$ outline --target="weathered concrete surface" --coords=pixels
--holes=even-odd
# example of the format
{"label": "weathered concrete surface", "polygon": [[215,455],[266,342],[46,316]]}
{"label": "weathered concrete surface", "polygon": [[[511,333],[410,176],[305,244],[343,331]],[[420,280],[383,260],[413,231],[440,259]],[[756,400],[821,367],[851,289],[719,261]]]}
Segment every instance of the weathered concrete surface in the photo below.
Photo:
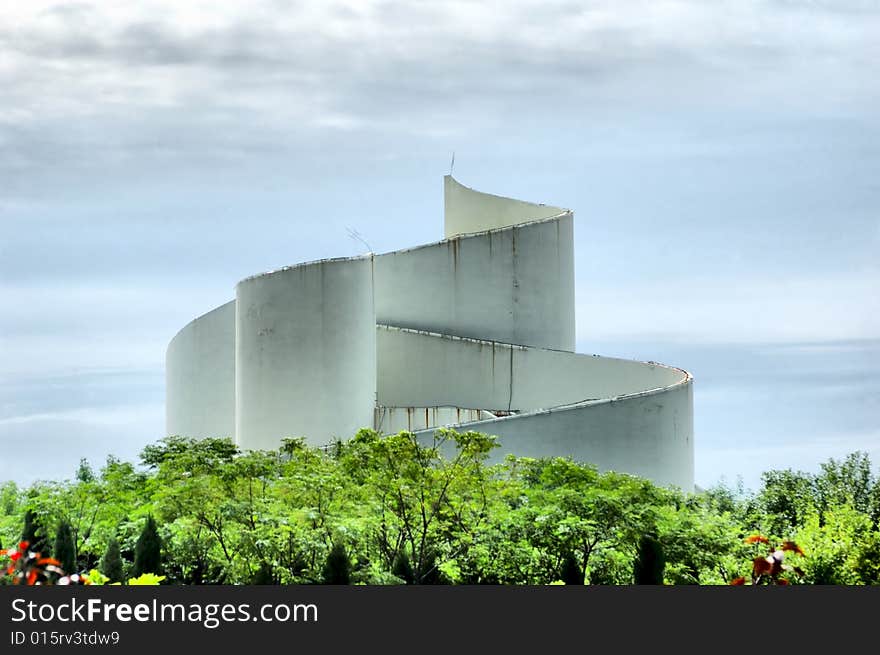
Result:
{"label": "weathered concrete surface", "polygon": [[231,301],[188,323],[170,342],[166,354],[166,433],[170,435],[183,435],[223,437],[233,437],[235,432],[234,410],[235,406],[235,301]]}
{"label": "weathered concrete surface", "polygon": [[460,235],[498,229],[537,220],[549,218],[571,211],[562,208],[503,197],[474,190],[461,184],[449,174],[444,179],[444,236],[448,239]]}
{"label": "weathered concrete surface", "polygon": [[376,256],[376,319],[378,323],[449,334],[571,351],[575,349],[573,214],[565,212],[554,218],[455,238],[426,246]]}
{"label": "weathered concrete surface", "polygon": [[373,427],[383,432],[414,431],[425,437],[441,424],[498,434],[502,447],[496,455],[565,456],[689,489],[693,486],[692,378],[684,371],[666,366],[575,353],[573,214],[568,210],[474,192],[449,177],[444,179],[447,239],[424,246],[379,255],[308,263],[248,278],[237,285],[235,300],[187,325],[170,343],[167,356],[167,432],[196,437],[230,435],[245,449],[273,449],[288,436],[304,436],[316,446],[351,437],[361,427]]}
{"label": "weathered concrete surface", "polygon": [[435,399],[439,404],[462,407],[470,404],[484,409],[525,411],[550,408],[590,400],[608,399],[630,394],[662,390],[685,382],[689,375],[682,370],[658,364],[572,353],[465,338],[380,325],[377,329],[378,367],[378,403],[385,406],[421,406],[426,399]]}
{"label": "weathered concrete surface", "polygon": [[[645,477],[663,486],[675,486],[688,491],[693,490],[694,470],[693,407],[692,379],[688,378],[670,388],[639,394],[633,394],[610,400],[592,401],[545,410],[525,412],[512,416],[455,425],[458,430],[474,430],[497,436],[500,447],[493,451],[489,461],[499,462],[508,454],[527,457],[570,457],[577,461],[594,464],[601,470],[622,472]],[[416,434],[427,443],[432,431],[416,430]]]}
{"label": "weathered concrete surface", "polygon": [[236,442],[245,449],[276,449],[283,437],[304,436],[310,444],[321,445],[335,438],[349,439],[359,428],[372,425],[376,399],[376,338],[371,256],[357,259],[331,260],[298,266],[246,279],[236,288]]}

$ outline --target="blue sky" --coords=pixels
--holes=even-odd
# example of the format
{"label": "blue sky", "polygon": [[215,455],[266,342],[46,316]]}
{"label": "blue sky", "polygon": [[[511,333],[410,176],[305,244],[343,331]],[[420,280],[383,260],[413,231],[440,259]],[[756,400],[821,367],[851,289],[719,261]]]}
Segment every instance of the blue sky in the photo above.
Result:
{"label": "blue sky", "polygon": [[[194,317],[232,298],[234,284],[244,276],[305,260],[362,253],[365,247],[348,234],[356,229],[377,253],[436,240],[442,236],[442,181],[455,151],[455,177],[474,188],[575,210],[579,351],[653,359],[690,368],[697,382],[697,482],[740,474],[752,482],[761,469],[790,466],[795,442],[798,465],[807,468],[860,447],[880,456],[876,339],[880,339],[880,99],[880,3],[875,1],[583,2],[468,3],[464,2],[145,2],[132,3],[3,2],[0,21],[0,444],[0,479],[69,476],[81,455],[100,463],[107,452],[133,458],[144,443],[162,437],[164,348],[178,328]],[[37,441],[55,456],[31,464],[8,454]],[[771,401],[774,388],[791,391],[791,375],[814,387],[780,406]],[[822,386],[839,374],[848,376],[845,389]],[[803,425],[797,421],[819,407],[829,410]],[[761,456],[739,444],[746,431]],[[857,426],[840,419],[841,411],[858,413]],[[741,412],[724,410],[739,393]],[[856,408],[838,409],[853,397],[862,399]],[[749,375],[723,375],[741,366]]]}

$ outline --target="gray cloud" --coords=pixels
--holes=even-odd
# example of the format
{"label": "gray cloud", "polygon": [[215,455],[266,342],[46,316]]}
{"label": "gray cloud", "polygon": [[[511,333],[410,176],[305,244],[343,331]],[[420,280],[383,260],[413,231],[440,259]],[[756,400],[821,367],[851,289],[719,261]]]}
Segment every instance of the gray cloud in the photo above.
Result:
{"label": "gray cloud", "polygon": [[[109,17],[96,8],[26,22],[24,27],[0,29],[0,42],[14,61],[4,79],[11,96],[34,100],[33,90],[91,114],[111,115],[127,106],[187,108],[195,125],[209,106],[242,112],[258,106],[257,118],[270,123],[288,118],[310,121],[326,113],[358,116],[360,126],[383,126],[383,118],[419,110],[428,118],[444,116],[440,103],[455,116],[465,115],[474,100],[493,114],[514,100],[535,110],[545,101],[563,103],[599,97],[623,78],[660,76],[675,84],[677,75],[701,79],[701,84],[678,88],[678,92],[697,98],[715,82],[741,92],[768,80],[786,87],[811,74],[809,68],[819,62],[868,80],[853,66],[877,54],[878,12],[868,13],[855,22],[814,9],[775,8],[759,3],[733,3],[709,11],[699,2],[676,3],[664,9],[646,2],[625,5],[594,2],[582,6],[569,3],[525,3],[491,11],[457,3],[366,3],[357,11],[343,7],[312,16],[317,5],[304,4],[280,14],[267,13],[265,4],[256,3],[250,16],[232,15],[202,24],[177,24],[173,13],[161,21],[159,7],[148,6],[121,19]],[[32,103],[29,119],[39,119],[47,109]]]}
{"label": "gray cloud", "polygon": [[[161,426],[161,399],[136,389],[160,369],[167,341],[187,320],[231,298],[235,281],[254,272],[310,259],[356,253],[345,227],[356,227],[378,252],[431,241],[441,234],[439,179],[456,150],[456,175],[476,188],[575,208],[580,338],[587,351],[597,338],[775,341],[877,337],[876,297],[880,147],[880,90],[874,69],[880,57],[880,9],[876,2],[733,1],[540,1],[503,4],[401,1],[204,3],[151,0],[134,4],[75,4],[36,0],[5,9],[0,19],[0,303],[0,376],[3,417],[20,417],[0,430],[1,441],[55,434],[58,443],[92,434],[107,448],[121,437],[99,412],[123,416],[127,393],[155,409],[149,425]],[[81,378],[59,384],[58,373],[96,366],[136,371],[106,387]],[[133,437],[147,440],[138,412],[132,409]]]}

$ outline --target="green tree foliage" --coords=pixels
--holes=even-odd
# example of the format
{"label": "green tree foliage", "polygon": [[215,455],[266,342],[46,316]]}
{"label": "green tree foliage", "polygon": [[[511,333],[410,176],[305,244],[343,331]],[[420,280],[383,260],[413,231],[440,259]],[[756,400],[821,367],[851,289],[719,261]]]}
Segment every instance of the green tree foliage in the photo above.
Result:
{"label": "green tree foliage", "polygon": [[87,459],[81,457],[76,475],[76,479],[81,482],[91,482],[95,480],[95,475]]}
{"label": "green tree foliage", "polygon": [[664,585],[665,558],[662,544],[655,535],[647,534],[639,538],[634,566],[634,583],[638,585]]}
{"label": "green tree foliage", "polygon": [[56,534],[53,551],[55,559],[59,561],[61,569],[67,574],[71,574],[77,572],[76,563],[76,549],[72,532],[71,527],[67,521],[62,520],[59,525]]}
{"label": "green tree foliage", "polygon": [[600,474],[595,468],[559,458],[547,460],[524,460],[519,463],[521,480],[525,487],[525,494],[516,510],[516,538],[525,540],[533,546],[530,577],[547,583],[555,579],[564,558],[570,555],[576,559],[582,576],[586,577],[592,556],[608,551],[633,548],[638,536],[653,525],[656,519],[656,506],[669,501],[672,493],[660,489],[648,482],[631,476],[613,473]]}
{"label": "green tree foliage", "polygon": [[262,562],[250,582],[253,585],[271,585],[276,584],[273,568],[269,562]]}
{"label": "green tree foliage", "polygon": [[762,488],[757,499],[759,506],[767,517],[767,532],[776,535],[788,534],[805,521],[807,516],[816,509],[815,481],[812,476],[790,470],[770,471],[762,474]]}
{"label": "green tree foliage", "polygon": [[351,563],[347,551],[342,543],[336,543],[330,550],[323,568],[323,573],[322,580],[324,584],[343,585],[348,585],[351,581]]}
{"label": "green tree foliage", "polygon": [[415,584],[415,573],[410,563],[406,552],[401,552],[396,555],[391,568],[391,573],[407,584]]}
{"label": "green tree foliage", "polygon": [[584,585],[584,576],[579,563],[573,554],[567,552],[563,558],[559,577],[562,582],[567,585]]}
{"label": "green tree foliage", "polygon": [[21,494],[16,483],[9,481],[4,483],[0,483],[0,551],[16,544],[20,539],[19,535],[8,537],[9,533],[16,534],[12,532],[20,527],[20,514]]}
{"label": "green tree foliage", "polygon": [[122,582],[124,579],[123,561],[121,556],[119,544],[116,538],[111,538],[108,543],[107,548],[101,561],[100,568],[101,573],[108,578],[110,582]]}
{"label": "green tree foliage", "polygon": [[839,462],[833,459],[821,465],[821,473],[815,478],[816,500],[819,511],[823,513],[837,506],[850,505],[854,510],[870,516],[875,495],[876,481],[872,475],[870,461],[866,453],[856,452]]}
{"label": "green tree foliage", "polygon": [[44,529],[37,513],[32,509],[28,508],[25,512],[23,520],[24,524],[20,539],[29,543],[31,550],[39,552],[45,556],[51,556],[51,550],[48,537]]}
{"label": "green tree foliage", "polygon": [[739,501],[735,501],[724,511],[719,511],[717,501],[711,494],[690,497],[680,506],[666,506],[658,509],[657,536],[662,545],[665,560],[664,579],[668,584],[725,584],[739,567],[742,557],[738,534],[744,530],[737,518]]}
{"label": "green tree foliage", "polygon": [[776,544],[791,538],[804,548],[803,573],[792,582],[873,584],[880,578],[880,489],[867,456],[858,452],[840,461],[829,460],[815,475],[790,470],[766,472],[757,491],[719,486],[696,494],[664,489],[636,477],[598,471],[595,467],[563,458],[536,459],[512,457],[492,466],[486,463],[496,441],[484,433],[438,430],[431,440],[405,432],[387,437],[364,429],[352,438],[325,449],[310,447],[303,438],[286,438],[278,451],[241,451],[228,439],[167,438],[144,449],[139,466],[110,457],[103,467],[62,482],[38,482],[23,490],[9,483],[0,486],[0,543],[15,544],[23,537],[48,549],[44,526],[69,525],[78,570],[109,567],[114,539],[124,578],[142,573],[163,574],[168,584],[311,584],[324,582],[343,544],[351,584],[583,584],[632,584],[635,562],[644,560],[645,576],[659,581],[658,565],[649,566],[643,535],[653,535],[665,561],[661,580],[666,584],[723,584],[750,574],[754,548],[743,541],[755,532],[767,535]]}
{"label": "green tree foliage", "polygon": [[135,546],[134,567],[133,573],[135,577],[148,573],[159,574],[161,570],[161,559],[162,543],[155,520],[149,515]]}
{"label": "green tree foliage", "polygon": [[854,509],[851,505],[847,504],[833,508],[827,508],[823,514],[815,513],[808,517],[795,534],[794,539],[804,550],[807,555],[804,560],[805,582],[813,584],[834,585],[842,584],[846,585],[859,584],[863,573],[868,573],[867,568],[863,571],[864,562],[858,562],[861,552],[869,552],[871,544],[877,533],[872,530],[870,519],[867,515]]}
{"label": "green tree foliage", "polygon": [[853,566],[856,576],[856,582],[859,584],[870,585],[880,585],[880,533],[875,528],[870,534],[861,539],[857,542],[856,551],[853,562]]}
{"label": "green tree foliage", "polygon": [[458,554],[463,552],[486,518],[488,477],[483,462],[495,444],[492,438],[476,432],[460,433],[449,430],[438,430],[431,444],[421,445],[413,434],[406,432],[382,438],[375,432],[362,430],[353,440],[339,449],[338,459],[343,473],[358,483],[377,522],[371,522],[369,535],[378,546],[384,568],[391,569],[396,561],[404,555],[412,568],[414,584],[424,584],[436,581],[439,571],[438,552]]}

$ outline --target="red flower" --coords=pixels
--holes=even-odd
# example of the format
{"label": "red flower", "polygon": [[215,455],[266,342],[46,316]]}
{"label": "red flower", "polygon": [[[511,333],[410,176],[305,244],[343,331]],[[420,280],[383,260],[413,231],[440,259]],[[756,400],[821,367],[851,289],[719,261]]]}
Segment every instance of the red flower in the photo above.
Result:
{"label": "red flower", "polygon": [[750,544],[759,543],[769,544],[769,539],[762,535],[753,535],[748,537],[744,540],[746,544]]}
{"label": "red flower", "polygon": [[18,550],[25,551],[28,547],[30,542],[26,541],[21,541],[18,546]]}
{"label": "red flower", "polygon": [[804,555],[804,550],[793,541],[784,541],[779,548],[783,551],[787,551],[796,552],[797,554]]}
{"label": "red flower", "polygon": [[758,557],[753,560],[753,577],[757,578],[762,575],[772,573],[774,561],[773,558]]}
{"label": "red flower", "polygon": [[730,582],[729,585],[734,586],[741,586],[745,585],[745,578],[743,577],[738,577]]}

